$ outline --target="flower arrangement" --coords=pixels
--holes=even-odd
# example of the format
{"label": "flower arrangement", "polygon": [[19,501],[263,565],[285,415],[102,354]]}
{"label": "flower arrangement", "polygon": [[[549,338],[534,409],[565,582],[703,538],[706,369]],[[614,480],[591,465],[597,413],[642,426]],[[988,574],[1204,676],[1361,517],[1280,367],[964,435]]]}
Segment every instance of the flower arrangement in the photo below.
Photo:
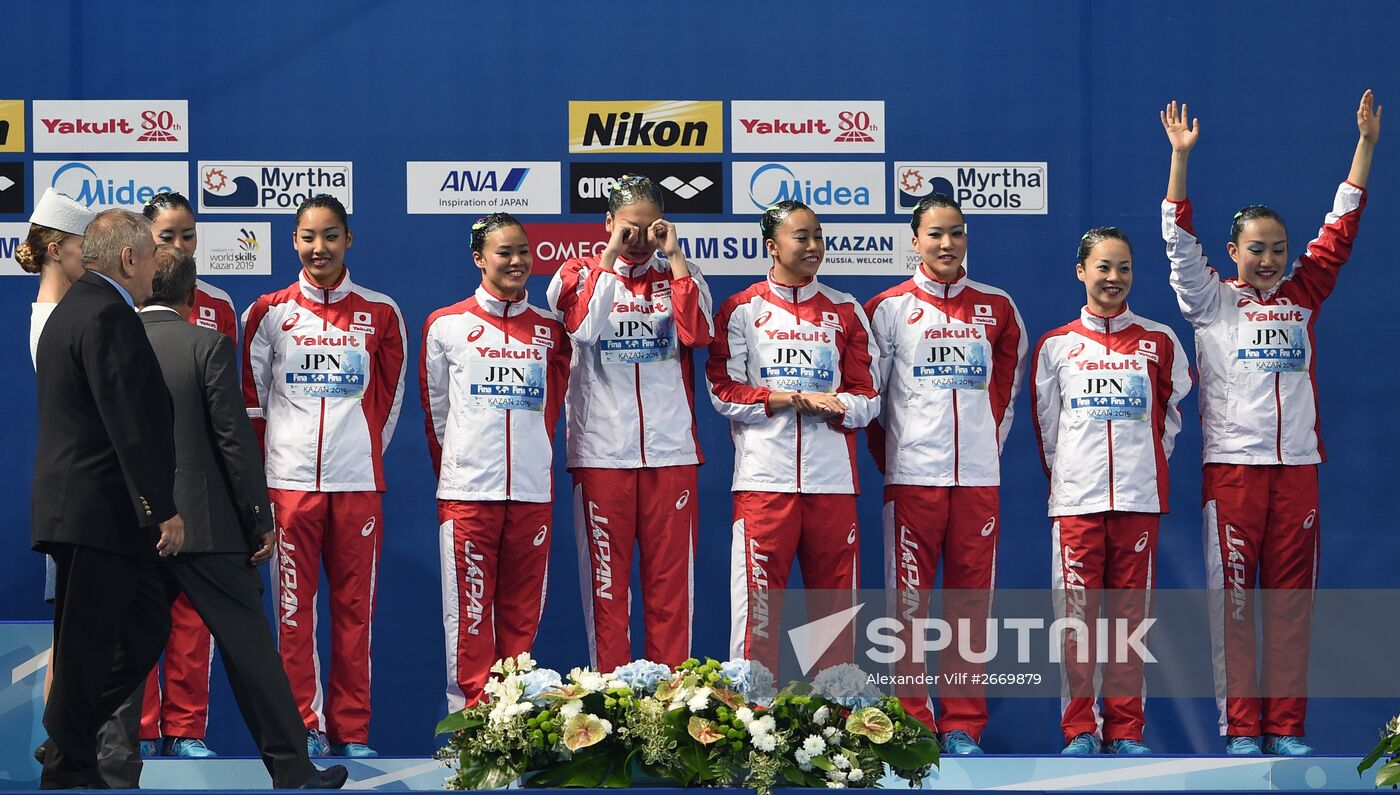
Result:
{"label": "flower arrangement", "polygon": [[456,769],[446,786],[453,789],[497,789],[519,779],[531,787],[626,787],[636,783],[675,786],[745,786],[767,795],[778,785],[834,788],[878,786],[886,765],[916,786],[938,762],[938,742],[925,726],[905,714],[897,699],[875,692],[858,666],[840,665],[820,672],[811,684],[793,683],[778,693],[771,672],[755,661],[688,660],[676,669],[641,659],[606,674],[576,667],[566,676],[536,666],[527,654],[497,662],[483,702],[446,717],[436,729],[451,736],[439,755]]}
{"label": "flower arrangement", "polygon": [[1373,750],[1362,760],[1357,769],[1359,774],[1373,766],[1384,757],[1386,761],[1375,774],[1375,787],[1389,786],[1394,790],[1400,783],[1400,716],[1396,716],[1389,721],[1381,732],[1381,740]]}

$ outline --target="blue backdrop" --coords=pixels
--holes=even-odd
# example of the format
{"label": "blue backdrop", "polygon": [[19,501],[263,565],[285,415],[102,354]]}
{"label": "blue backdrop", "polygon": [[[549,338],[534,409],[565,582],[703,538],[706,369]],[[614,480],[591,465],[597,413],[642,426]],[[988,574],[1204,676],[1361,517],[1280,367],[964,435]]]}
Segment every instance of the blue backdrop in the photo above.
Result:
{"label": "blue backdrop", "polygon": [[[857,159],[895,161],[1043,161],[1049,164],[1049,215],[976,215],[971,223],[970,260],[978,278],[1003,287],[1017,300],[1032,339],[1076,316],[1084,295],[1072,272],[1077,239],[1089,225],[1120,224],[1136,242],[1135,312],[1172,325],[1190,349],[1191,337],[1168,287],[1157,218],[1170,154],[1156,115],[1167,99],[1183,98],[1203,121],[1203,140],[1190,164],[1198,230],[1216,263],[1224,262],[1229,216],[1244,204],[1267,201],[1291,221],[1294,254],[1319,224],[1356,144],[1354,110],[1363,88],[1400,107],[1400,54],[1384,39],[1400,27],[1400,6],[1379,0],[1348,3],[1068,2],[855,4],[822,0],[799,3],[390,3],[362,0],[308,6],[272,2],[96,4],[69,0],[17,0],[0,9],[8,44],[0,51],[0,99],[189,99],[191,183],[196,159],[354,161],[354,245],[347,260],[358,283],[390,293],[403,309],[416,362],[425,316],[473,290],[478,280],[466,254],[468,216],[405,214],[405,160],[555,160],[592,163],[605,157],[567,154],[569,99],[854,99],[886,102],[886,153]],[[1397,415],[1386,408],[1400,382],[1386,355],[1396,316],[1383,296],[1400,236],[1394,201],[1400,130],[1383,135],[1359,242],[1320,324],[1318,375],[1329,462],[1322,470],[1324,587],[1388,587],[1394,582],[1392,453],[1400,439]],[[385,753],[426,754],[435,746],[430,729],[445,708],[433,482],[413,369],[398,431],[387,454],[386,537],[375,628],[373,745]],[[26,541],[36,405],[25,341],[35,280],[0,281],[0,313],[9,343],[1,347],[3,454],[14,476],[0,485],[0,525],[9,528],[0,562],[0,591],[6,619],[44,619],[40,563]],[[1004,515],[997,584],[1017,588],[1048,587],[1050,549],[1045,493],[1023,390],[1003,460]],[[703,395],[697,409],[705,454],[695,653],[723,656],[727,647],[730,441]],[[1172,508],[1160,535],[1161,587],[1203,585],[1195,392],[1182,404],[1186,421],[1173,461]],[[555,668],[586,664],[569,500],[560,499],[539,659]],[[984,745],[993,752],[1058,750],[1058,705],[1047,701],[996,701]],[[1392,705],[1381,702],[1316,703],[1308,735],[1329,753],[1368,749]],[[1148,742],[1163,751],[1217,751],[1212,704],[1156,702],[1149,706]],[[291,215],[247,216],[272,222],[273,275],[214,279],[242,307],[296,277]],[[863,585],[880,584],[879,479],[862,454]],[[218,672],[209,744],[223,752],[252,752]],[[830,277],[832,285],[868,299],[897,277]],[[711,277],[716,304],[751,278]],[[743,211],[732,217],[672,216],[679,226],[702,220],[755,221]],[[531,217],[527,221],[594,221],[599,217]],[[532,299],[543,303],[545,278],[530,283]],[[148,155],[96,155],[103,159],[172,159]],[[0,153],[0,162],[51,157]],[[900,221],[891,213],[849,221]],[[726,154],[666,159],[731,160]]]}

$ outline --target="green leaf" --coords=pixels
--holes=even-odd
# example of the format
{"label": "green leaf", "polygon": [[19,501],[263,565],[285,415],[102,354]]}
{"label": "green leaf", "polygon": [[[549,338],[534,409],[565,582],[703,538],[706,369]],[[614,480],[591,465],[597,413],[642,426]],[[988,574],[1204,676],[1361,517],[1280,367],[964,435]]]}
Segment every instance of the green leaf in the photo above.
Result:
{"label": "green leaf", "polygon": [[785,766],[782,771],[783,777],[792,784],[799,786],[805,786],[805,778],[799,769],[789,766]]}
{"label": "green leaf", "polygon": [[[572,759],[554,765],[541,771],[527,782],[526,786],[533,788],[548,787],[567,787],[598,788],[615,786],[607,783],[612,768],[626,759],[610,748],[602,748],[592,751],[585,751],[574,755]],[[630,771],[627,778],[630,784]]]}
{"label": "green leaf", "polygon": [[440,721],[435,730],[435,735],[450,734],[460,730],[478,727],[485,724],[480,717],[468,715],[465,709],[448,715]]}
{"label": "green leaf", "polygon": [[939,761],[939,750],[936,741],[929,739],[920,739],[902,746],[892,743],[869,746],[876,756],[893,768],[905,770],[911,770],[928,765],[937,765]]}
{"label": "green leaf", "polygon": [[795,697],[808,696],[813,692],[810,683],[793,680],[777,694],[774,701]]}
{"label": "green leaf", "polygon": [[678,749],[678,755],[685,765],[691,777],[689,781],[682,782],[684,786],[690,786],[694,784],[706,781],[711,778],[713,774],[706,749],[691,741],[682,744]]}
{"label": "green leaf", "polygon": [[1386,752],[1387,740],[1382,740],[1357,766],[1358,775],[1364,772],[1375,764]]}
{"label": "green leaf", "polygon": [[811,759],[811,764],[815,767],[824,771],[833,771],[835,768],[832,762],[824,756],[818,756]]}
{"label": "green leaf", "polygon": [[522,770],[514,765],[496,765],[488,763],[479,757],[463,755],[460,761],[459,772],[462,780],[469,789],[496,789],[504,787],[521,776]]}
{"label": "green leaf", "polygon": [[1382,767],[1376,774],[1376,787],[1389,786],[1393,787],[1400,783],[1400,761],[1392,760]]}

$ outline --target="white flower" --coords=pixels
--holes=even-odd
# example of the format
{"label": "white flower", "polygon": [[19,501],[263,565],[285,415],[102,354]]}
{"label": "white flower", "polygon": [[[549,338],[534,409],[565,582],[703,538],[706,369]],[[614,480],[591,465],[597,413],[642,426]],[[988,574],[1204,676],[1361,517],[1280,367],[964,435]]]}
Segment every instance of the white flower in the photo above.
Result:
{"label": "white flower", "polygon": [[710,695],[712,691],[707,687],[701,687],[695,693],[687,702],[687,708],[692,712],[699,712],[705,709],[708,704]]}
{"label": "white flower", "polygon": [[749,707],[745,706],[736,710],[735,716],[742,725],[748,726],[754,717],[752,710]]}
{"label": "white flower", "polygon": [[834,781],[827,781],[826,784],[827,787],[832,789],[845,788],[845,785],[842,783]]}
{"label": "white flower", "polygon": [[759,751],[770,753],[775,750],[776,744],[776,738],[771,734],[752,735],[752,743]]}
{"label": "white flower", "polygon": [[802,750],[812,757],[818,756],[825,752],[826,748],[826,744],[821,737],[814,735],[810,735],[803,741]]}
{"label": "white flower", "polygon": [[765,715],[753,721],[749,728],[751,734],[767,734],[771,733],[775,730],[776,724],[775,719],[770,715]]}
{"label": "white flower", "polygon": [[813,770],[814,766],[809,762],[799,762],[798,765],[799,769],[804,772],[809,772]]}
{"label": "white flower", "polygon": [[830,781],[843,782],[847,779],[844,773],[839,771],[834,770],[832,771],[827,771],[826,776]]}
{"label": "white flower", "polygon": [[830,709],[824,705],[816,711],[813,717],[814,722],[818,725],[825,725],[830,715]]}
{"label": "white flower", "polygon": [[843,738],[843,733],[833,727],[829,727],[823,732],[827,743],[831,747],[839,746]]}
{"label": "white flower", "polygon": [[580,668],[573,668],[569,674],[569,679],[589,692],[598,692],[607,688],[607,680],[602,674],[588,669]]}
{"label": "white flower", "polygon": [[844,770],[850,767],[850,762],[844,754],[838,754],[840,753],[832,755],[831,759],[833,766],[839,770]]}
{"label": "white flower", "polygon": [[565,702],[559,709],[559,713],[561,720],[566,721],[581,713],[583,706],[581,700],[575,699]]}
{"label": "white flower", "polygon": [[862,770],[858,768],[853,768],[848,772],[847,777],[848,781],[853,782],[858,782],[864,779],[864,774]]}
{"label": "white flower", "polygon": [[809,767],[803,769],[809,769],[812,756],[803,749],[799,749],[794,752],[794,757],[799,765],[808,765]]}

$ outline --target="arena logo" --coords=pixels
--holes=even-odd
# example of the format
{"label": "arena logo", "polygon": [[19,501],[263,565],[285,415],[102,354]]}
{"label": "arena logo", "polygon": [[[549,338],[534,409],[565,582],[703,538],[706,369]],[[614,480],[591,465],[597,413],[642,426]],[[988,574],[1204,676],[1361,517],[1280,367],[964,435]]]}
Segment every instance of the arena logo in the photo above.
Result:
{"label": "arena logo", "polygon": [[884,164],[877,162],[734,162],[732,177],[733,204],[735,211],[760,211],[779,201],[794,200],[804,202],[819,214],[884,214],[886,207],[883,185],[885,178]]}
{"label": "arena logo", "polygon": [[117,208],[140,210],[149,199],[158,193],[172,191],[188,194],[188,164],[184,161],[35,161],[34,166],[34,185],[51,187],[96,211]]}
{"label": "arena logo", "polygon": [[885,149],[884,121],[886,104],[882,101],[733,101],[731,105],[731,150],[737,153],[883,153]]}
{"label": "arena logo", "polygon": [[898,210],[912,210],[922,198],[935,193],[948,195],[958,202],[965,214],[1046,214],[1048,210],[1047,162],[970,162],[966,163],[934,162],[930,163],[895,163],[895,185]]}
{"label": "arena logo", "polygon": [[717,214],[723,212],[723,164],[718,162],[585,163],[570,163],[570,212],[578,214],[601,214],[607,211],[610,192],[618,178],[626,174],[646,175],[663,189],[663,202],[667,213],[690,213]]}
{"label": "arena logo", "polygon": [[559,214],[561,210],[560,194],[561,164],[557,162],[439,162],[411,161],[406,164],[407,182],[407,212],[411,214],[481,214],[500,211],[527,214]]}
{"label": "arena logo", "polygon": [[328,194],[340,200],[348,212],[353,212],[352,195],[352,164],[348,162],[278,162],[264,163],[240,161],[231,162],[199,161],[199,211],[213,213],[293,213],[301,203],[315,195]]}
{"label": "arena logo", "polygon": [[570,153],[627,152],[717,153],[723,151],[722,133],[723,110],[721,101],[569,101],[569,149]]}
{"label": "arena logo", "polygon": [[98,100],[56,101],[34,100],[33,105],[33,146],[35,152],[188,152],[188,102],[184,100]]}
{"label": "arena logo", "polygon": [[22,152],[26,149],[24,118],[24,100],[0,100],[0,152]]}

